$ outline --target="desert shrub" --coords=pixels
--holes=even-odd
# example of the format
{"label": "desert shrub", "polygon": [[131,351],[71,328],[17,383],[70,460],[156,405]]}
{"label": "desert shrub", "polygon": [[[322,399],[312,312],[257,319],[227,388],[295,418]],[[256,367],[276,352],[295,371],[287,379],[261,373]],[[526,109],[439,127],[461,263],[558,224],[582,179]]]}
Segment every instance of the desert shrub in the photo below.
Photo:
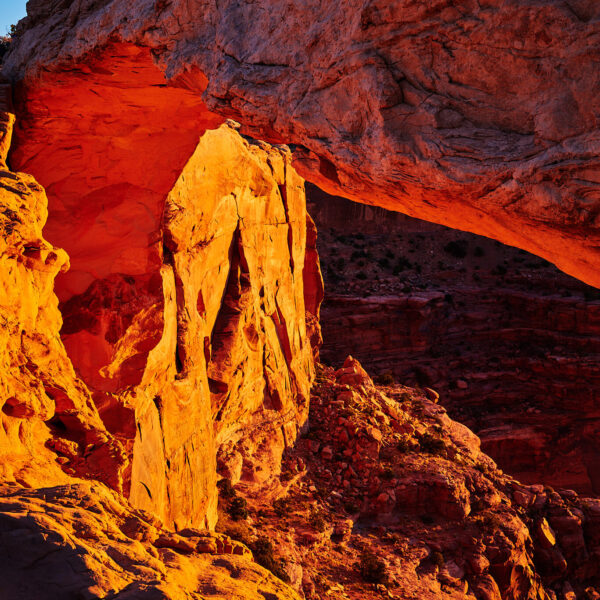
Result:
{"label": "desert shrub", "polygon": [[284,498],[279,498],[273,502],[273,508],[275,512],[279,517],[283,517],[289,514],[291,507],[291,499],[288,497]]}
{"label": "desert shrub", "polygon": [[476,246],[474,250],[474,256],[477,257],[482,257],[486,254],[485,253],[484,249],[480,246]]}
{"label": "desert shrub", "polygon": [[220,480],[217,484],[219,496],[224,499],[230,499],[238,495],[230,480],[226,478]]}
{"label": "desert shrub", "polygon": [[392,468],[388,467],[386,467],[381,471],[380,475],[381,479],[389,481],[390,480],[394,478],[395,474]]}
{"label": "desert shrub", "polygon": [[12,40],[17,34],[17,30],[16,25],[13,24],[9,27],[7,35],[0,35],[0,62],[6,53],[9,51]]}
{"label": "desert shrub", "polygon": [[408,438],[406,435],[402,435],[404,436],[401,436],[397,443],[396,447],[398,451],[402,453],[406,453],[410,451],[411,450],[411,446]]}
{"label": "desert shrub", "polygon": [[244,519],[245,520],[248,516],[247,503],[245,499],[241,497],[235,496],[231,501],[227,507],[227,511],[231,518],[236,521]]}
{"label": "desert shrub", "polygon": [[389,371],[388,371],[379,375],[375,378],[375,382],[379,385],[384,385],[389,386],[394,384],[395,380],[393,374]]}
{"label": "desert shrub", "polygon": [[493,274],[497,275],[502,276],[506,275],[507,271],[507,267],[506,266],[502,264],[498,264],[492,271]]}
{"label": "desert shrub", "polygon": [[450,242],[444,246],[444,251],[450,255],[456,258],[463,258],[467,256],[468,242],[465,240],[457,240]]}
{"label": "desert shrub", "polygon": [[353,261],[358,260],[362,258],[367,258],[367,255],[364,250],[356,250],[352,252],[351,259]]}
{"label": "desert shrub", "polygon": [[412,269],[412,264],[409,260],[404,257],[399,257],[393,269],[393,274],[396,275],[408,269]]}
{"label": "desert shrub", "polygon": [[360,573],[363,580],[370,583],[385,583],[388,577],[387,572],[387,568],[385,562],[369,551],[364,551],[360,558],[359,567]]}
{"label": "desert shrub", "polygon": [[0,63],[5,54],[9,51],[11,42],[10,37],[6,36],[0,36]]}
{"label": "desert shrub", "polygon": [[356,278],[360,280],[365,280],[367,279],[367,275],[364,271],[360,271],[356,274]]}
{"label": "desert shrub", "polygon": [[389,269],[390,267],[390,263],[388,258],[387,257],[383,257],[385,258],[382,258],[377,261],[379,266],[383,269]]}
{"label": "desert shrub", "polygon": [[242,543],[249,547],[251,546],[252,542],[252,534],[251,530],[248,525],[245,521],[239,521],[225,526],[222,532],[229,536],[229,537]]}
{"label": "desert shrub", "polygon": [[326,528],[326,521],[322,512],[317,509],[311,508],[308,521],[311,526],[318,532],[323,532]]}
{"label": "desert shrub", "polygon": [[446,447],[445,443],[441,437],[435,435],[428,432],[425,432],[419,440],[419,445],[422,451],[434,455],[439,455],[444,456],[446,453]]}
{"label": "desert shrub", "polygon": [[435,565],[440,569],[444,567],[445,561],[444,557],[442,553],[438,551],[434,551],[431,555],[431,559],[434,565]]}
{"label": "desert shrub", "polygon": [[264,537],[259,537],[255,542],[250,545],[252,551],[256,562],[268,570],[284,582],[289,583],[290,579],[285,569],[285,561],[280,558],[275,558],[272,542],[268,539]]}

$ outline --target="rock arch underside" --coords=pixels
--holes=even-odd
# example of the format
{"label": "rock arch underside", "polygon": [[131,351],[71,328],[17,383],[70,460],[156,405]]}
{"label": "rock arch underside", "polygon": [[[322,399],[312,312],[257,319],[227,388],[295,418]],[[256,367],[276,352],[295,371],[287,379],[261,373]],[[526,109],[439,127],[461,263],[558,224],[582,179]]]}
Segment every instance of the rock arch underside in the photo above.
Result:
{"label": "rock arch underside", "polygon": [[[393,547],[383,560],[394,576],[347,588],[352,598],[388,597],[507,599],[600,597],[600,501],[539,485],[523,486],[497,469],[469,430],[448,418],[432,390],[379,389],[353,358],[337,373],[319,364],[319,306],[323,295],[314,224],[306,212],[304,178],[330,193],[483,235],[531,251],[592,286],[600,287],[600,8],[594,0],[475,0],[304,2],[165,0],[30,0],[2,68],[6,98],[0,105],[1,351],[0,467],[3,481],[0,518],[1,582],[9,598],[246,598],[349,597],[320,574],[349,567],[335,552],[365,557],[372,542],[351,538],[368,520]],[[219,478],[228,479],[246,499],[255,523],[288,553],[287,584],[269,573],[253,538],[215,532]],[[308,524],[285,535],[268,521],[274,501],[315,493]],[[321,528],[314,507],[326,500],[330,518],[336,501],[343,518]],[[293,519],[302,512],[280,501],[278,511]]]}

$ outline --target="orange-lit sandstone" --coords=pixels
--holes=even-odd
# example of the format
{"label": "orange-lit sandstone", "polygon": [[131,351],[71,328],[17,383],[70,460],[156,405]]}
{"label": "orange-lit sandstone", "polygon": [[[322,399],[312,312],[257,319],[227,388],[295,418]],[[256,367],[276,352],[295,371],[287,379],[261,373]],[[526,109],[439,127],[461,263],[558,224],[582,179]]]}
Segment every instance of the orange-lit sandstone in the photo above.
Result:
{"label": "orange-lit sandstone", "polygon": [[[226,477],[249,501],[250,519],[232,532],[251,543],[269,534],[279,555],[290,549],[289,583],[311,599],[346,598],[345,584],[357,600],[410,594],[422,598],[551,600],[600,585],[597,564],[600,547],[598,500],[582,502],[575,493],[522,485],[501,473],[479,449],[479,439],[418,393],[407,389],[378,390],[358,362],[350,359],[337,374],[322,368],[312,389],[319,341],[319,306],[323,293],[312,223],[306,214],[302,175],[347,196],[482,233],[532,250],[592,284],[598,277],[598,11],[590,2],[491,0],[450,5],[447,0],[301,3],[126,0],[31,0],[2,72],[14,81],[18,126],[9,164],[32,175],[0,171],[2,353],[0,357],[2,490],[0,496],[1,589],[18,600],[65,598],[293,600],[299,594],[256,565],[245,545],[211,529],[233,504],[216,493],[219,475]],[[360,550],[390,543],[386,558],[401,581],[371,588],[357,576]],[[270,531],[274,499],[297,493],[303,506],[287,511]],[[9,146],[12,116],[0,118],[0,167]],[[311,393],[316,409],[305,440],[293,446],[307,422]],[[246,141],[228,116],[242,122],[241,131],[283,146]],[[314,525],[313,508],[345,523]],[[48,189],[49,215],[44,242],[45,195],[33,177]],[[352,540],[352,554],[330,539]]]}
{"label": "orange-lit sandstone", "polygon": [[[51,101],[54,87],[66,74],[71,96],[77,98],[103,74],[94,72],[93,63],[116,40],[151,49],[170,82],[202,95],[211,111],[239,120],[254,137],[293,144],[297,168],[304,177],[342,195],[501,240],[547,258],[562,269],[594,285],[599,285],[598,183],[600,178],[599,86],[600,6],[588,0],[553,0],[523,3],[519,0],[461,1],[457,3],[377,0],[311,3],[261,1],[241,4],[233,0],[207,5],[196,0],[159,3],[149,0],[102,2],[87,0],[66,6],[58,0],[31,3],[14,50],[7,58],[6,74],[25,83],[25,99],[50,98],[38,111],[30,102],[31,114],[23,128],[31,145],[31,132],[47,127],[45,141],[57,140],[56,120],[87,122],[91,113],[86,103],[74,107]],[[198,124],[170,120],[157,90],[146,99],[157,111],[148,110],[145,127],[163,126],[189,132]],[[124,136],[132,125],[105,98],[99,97],[113,128]],[[53,145],[62,165],[77,156],[79,141]],[[143,172],[155,175],[156,152],[135,155]],[[174,172],[180,156],[160,151],[161,171]],[[21,137],[19,165],[38,152]],[[126,85],[135,88],[140,75],[135,68],[129,74]],[[91,69],[75,77],[72,70],[83,64]],[[49,184],[30,161],[32,174]],[[47,161],[48,148],[35,162]],[[103,68],[111,69],[110,61],[102,60]]]}
{"label": "orange-lit sandstone", "polygon": [[[68,268],[68,257],[64,251],[53,246],[44,239],[42,229],[47,217],[47,200],[43,189],[31,176],[0,169],[0,266],[1,276],[0,299],[1,328],[0,381],[2,411],[0,415],[0,444],[2,480],[34,486],[61,483],[68,479],[66,473],[82,475],[102,480],[120,492],[125,458],[121,445],[106,431],[85,385],[77,378],[59,336],[62,321],[53,287],[56,275]],[[10,127],[0,136],[0,148],[10,133]],[[8,124],[13,118],[5,113],[0,113],[0,117]]]}

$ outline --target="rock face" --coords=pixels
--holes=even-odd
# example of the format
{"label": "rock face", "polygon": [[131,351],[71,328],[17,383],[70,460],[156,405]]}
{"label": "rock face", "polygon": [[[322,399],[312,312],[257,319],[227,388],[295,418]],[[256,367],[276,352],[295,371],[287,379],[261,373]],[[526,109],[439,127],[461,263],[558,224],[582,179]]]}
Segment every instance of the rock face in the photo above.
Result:
{"label": "rock face", "polygon": [[34,489],[3,485],[0,489],[0,541],[3,559],[0,568],[0,579],[4,596],[16,600],[28,600],[35,597],[44,600],[84,598],[96,599],[109,597],[130,600],[145,598],[160,598],[164,600],[178,600],[182,598],[241,598],[249,600],[298,600],[298,594],[253,561],[251,553],[245,546],[223,535],[188,529],[180,535],[165,532],[152,515],[132,508],[116,493],[97,483],[81,482],[76,484]]}
{"label": "rock face", "polygon": [[[1,276],[0,300],[2,327],[0,390],[2,403],[0,443],[2,480],[30,485],[41,485],[67,481],[68,475],[81,474],[104,481],[116,489],[121,489],[125,457],[122,447],[107,431],[84,383],[77,378],[59,336],[62,321],[53,287],[55,275],[68,267],[68,258],[65,252],[44,241],[42,229],[47,217],[46,197],[42,188],[32,177],[2,169],[0,173],[0,264]],[[0,141],[0,147],[6,146],[12,119],[4,113],[3,119],[8,126]]]}
{"label": "rock face", "polygon": [[481,437],[484,450],[505,470],[527,484],[540,482],[585,493],[598,493],[597,405],[600,389],[600,293],[567,276],[537,258],[488,240],[370,207],[362,207],[339,198],[324,197],[311,188],[308,205],[319,229],[319,253],[324,266],[327,294],[322,308],[323,360],[338,366],[340,357],[352,352],[374,373],[393,375],[396,381],[410,385],[433,386],[451,415],[475,431]]}
{"label": "rock face", "polygon": [[[131,54],[150,52],[171,83],[165,90],[160,82],[145,99],[147,111],[135,132],[129,120],[106,105],[109,125],[129,139],[164,125],[171,126],[165,105],[173,87],[203,94],[210,110],[241,120],[250,134],[270,141],[295,143],[296,161],[304,176],[345,196],[492,237],[547,258],[562,269],[590,283],[599,286],[598,181],[599,134],[596,119],[599,100],[598,52],[600,6],[589,0],[557,0],[524,3],[516,0],[461,1],[457,6],[441,0],[424,4],[413,0],[303,4],[263,1],[241,5],[233,0],[210,5],[199,2],[139,0],[132,2],[39,0],[28,4],[29,17],[21,23],[4,71],[11,77],[25,82],[21,106],[32,106],[31,98],[52,96],[68,78],[68,94],[77,99],[112,61],[115,43]],[[49,126],[46,142],[55,139],[55,121],[69,119],[70,109],[54,102],[25,123],[25,140],[36,127]],[[141,173],[155,174],[156,152],[135,153]],[[162,173],[178,172],[181,154],[160,153]],[[177,121],[183,130],[197,133],[203,126],[192,113],[187,121]],[[145,78],[144,70],[128,72],[128,88]],[[78,102],[77,119],[86,119]],[[69,144],[71,156],[81,152]]]}
{"label": "rock face", "polygon": [[[525,486],[502,472],[480,449],[479,439],[464,426],[450,419],[443,407],[428,399],[425,392],[399,385],[376,386],[356,359],[348,357],[338,371],[319,365],[311,397],[309,429],[285,456],[279,487],[266,490],[248,489],[244,482],[234,486],[237,494],[247,498],[250,516],[246,524],[223,521],[225,533],[242,537],[256,548],[255,536],[271,539],[278,556],[285,557],[285,572],[308,599],[370,600],[375,597],[432,599],[436,598],[514,600],[546,600],[594,597],[598,589],[598,500],[579,498],[573,491],[555,491],[541,485]],[[227,505],[228,499],[220,497],[220,504]]]}
{"label": "rock face", "polygon": [[[107,189],[76,204],[68,180],[62,183],[65,201],[51,218],[56,235],[82,227],[80,235],[61,238],[74,250],[74,276],[57,283],[64,323],[60,340],[61,316],[53,290],[54,276],[68,268],[67,254],[45,242],[40,231],[47,217],[44,191],[31,177],[3,171],[3,319],[4,351],[2,420],[5,480],[38,485],[64,482],[69,474],[102,480],[129,499],[134,506],[154,512],[168,527],[214,526],[216,518],[216,464],[246,481],[262,482],[278,472],[282,450],[291,443],[307,417],[309,390],[313,374],[313,353],[305,324],[318,329],[318,316],[304,311],[304,271],[309,282],[319,273],[314,250],[305,260],[306,216],[303,182],[291,167],[291,153],[262,144],[248,144],[229,124],[205,134],[166,197],[151,210],[157,194]],[[318,311],[318,300],[313,288],[310,300],[311,310]],[[66,210],[73,201],[74,214]]]}

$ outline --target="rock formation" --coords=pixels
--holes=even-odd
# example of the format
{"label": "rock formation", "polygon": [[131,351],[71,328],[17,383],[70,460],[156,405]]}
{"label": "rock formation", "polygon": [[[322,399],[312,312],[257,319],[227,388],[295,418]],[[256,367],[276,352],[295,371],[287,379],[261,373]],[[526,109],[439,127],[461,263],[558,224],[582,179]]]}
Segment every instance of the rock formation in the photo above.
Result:
{"label": "rock formation", "polygon": [[[480,450],[479,439],[465,427],[449,418],[444,408],[427,398],[423,392],[399,385],[376,387],[357,361],[349,356],[339,370],[319,366],[311,398],[310,429],[285,456],[279,487],[258,491],[239,483],[234,492],[247,498],[250,516],[246,522],[223,519],[223,530],[258,548],[255,537],[271,539],[277,556],[286,558],[285,570],[294,586],[300,587],[308,599],[330,598],[364,600],[375,598],[533,600],[597,598],[598,500],[579,498],[573,491],[557,491],[541,485],[526,486],[506,475]],[[227,508],[232,492],[219,500]]]}
{"label": "rock formation", "polygon": [[[12,81],[18,122],[11,154],[6,161],[13,123],[8,99],[0,102],[0,264],[2,291],[0,544],[2,591],[15,598],[223,598],[293,600],[299,594],[266,572],[263,566],[311,597],[347,597],[339,577],[346,577],[355,598],[403,596],[530,600],[598,594],[598,502],[519,483],[503,475],[479,449],[479,439],[418,392],[404,388],[377,389],[359,364],[350,358],[338,372],[323,368],[309,404],[320,340],[319,307],[323,293],[314,224],[306,214],[302,175],[347,196],[485,234],[530,249],[590,283],[598,282],[598,9],[588,0],[430,2],[256,3],[143,0],[29,0],[27,17],[18,27],[2,72]],[[388,562],[398,554],[392,579],[380,577],[384,564],[368,553],[381,553]],[[292,511],[283,492],[311,503],[313,510]],[[350,516],[330,531],[341,545],[332,547],[328,524],[346,510]],[[289,543],[290,565],[274,555]],[[345,542],[353,560],[363,553],[359,566],[342,557]],[[233,530],[213,533],[217,518]],[[377,548],[391,540],[390,553]],[[374,524],[376,537],[363,539]]]}
{"label": "rock formation", "polygon": [[[3,415],[6,437],[3,449],[16,457],[2,461],[9,480],[33,483],[33,473],[43,473],[49,482],[62,482],[56,452],[67,473],[102,480],[137,506],[151,511],[172,527],[213,526],[216,518],[216,461],[235,478],[262,482],[278,471],[282,449],[294,440],[307,415],[309,390],[313,372],[313,352],[306,332],[302,274],[315,278],[314,250],[305,267],[306,217],[303,183],[290,166],[290,152],[247,142],[228,124],[204,135],[161,207],[139,204],[157,199],[152,193],[127,196],[105,190],[78,203],[65,191],[64,201],[73,200],[73,213],[64,204],[52,218],[57,233],[79,230],[80,234],[63,239],[74,251],[74,275],[57,284],[64,322],[60,341],[61,317],[53,291],[54,276],[68,268],[67,255],[44,241],[41,232],[47,214],[43,190],[31,177],[4,172],[3,196],[5,287],[3,305],[5,352]],[[310,300],[313,312],[318,310],[319,299],[313,290]],[[316,316],[308,314],[314,330]]]}
{"label": "rock formation", "polygon": [[[590,0],[521,1],[517,0],[462,0],[457,5],[440,0],[424,4],[413,0],[303,4],[263,1],[248,4],[142,0],[130,2],[39,0],[29,3],[29,17],[19,25],[16,43],[8,56],[5,73],[24,82],[20,110],[32,110],[20,139],[33,141],[32,132],[45,129],[44,143],[53,141],[57,163],[65,165],[87,150],[85,144],[57,144],[57,132],[88,122],[90,105],[105,115],[85,130],[115,132],[129,142],[116,148],[95,149],[92,163],[108,152],[115,161],[119,151],[133,150],[140,173],[151,176],[176,174],[193,149],[193,137],[205,126],[194,100],[172,122],[173,97],[184,89],[203,96],[210,110],[240,120],[248,133],[268,141],[294,143],[296,163],[304,176],[345,196],[495,238],[545,257],[565,271],[598,286],[598,180],[598,49],[600,7]],[[145,89],[140,121],[127,118],[132,102],[113,102],[148,83],[152,57],[168,79]],[[173,144],[136,152],[132,142],[175,123],[186,134]],[[108,96],[94,89],[118,63],[126,69],[127,81]],[[21,168],[36,152],[22,140],[17,162]],[[32,165],[31,172],[49,185]]]}
{"label": "rock formation", "polygon": [[241,598],[249,600],[299,600],[299,596],[285,584],[253,561],[250,551],[242,544],[224,535],[189,529],[177,534],[163,530],[153,515],[132,508],[116,493],[99,484],[80,482],[67,485],[33,489],[3,485],[0,489],[0,543],[3,558],[0,570],[3,597],[13,600],[51,600],[73,598],[135,600],[143,598],[160,598],[164,600],[180,600],[184,598]]}
{"label": "rock formation", "polygon": [[[251,598],[296,598],[294,593],[251,561],[251,552],[225,537],[207,533],[216,523],[217,464],[231,479],[263,484],[279,473],[283,449],[292,443],[308,415],[308,397],[315,366],[306,321],[318,340],[318,318],[304,309],[304,280],[311,284],[310,308],[318,312],[318,265],[314,249],[305,257],[307,217],[302,179],[293,170],[289,151],[242,139],[233,123],[205,133],[150,225],[155,228],[146,243],[147,261],[128,263],[140,270],[130,273],[116,270],[136,256],[127,254],[127,239],[106,239],[113,231],[92,238],[72,237],[75,249],[88,248],[76,257],[79,281],[93,280],[80,295],[62,286],[64,325],[54,289],[54,277],[70,268],[67,253],[47,242],[41,233],[48,214],[45,191],[31,176],[6,170],[6,151],[0,155],[0,245],[2,344],[0,429],[2,589],[10,598],[105,597],[107,593],[134,598],[154,590],[173,600],[194,591]],[[113,215],[103,212],[104,195],[71,214],[71,228],[101,229]],[[134,240],[149,223],[139,223],[135,212],[121,211],[121,235],[129,226]],[[14,116],[3,112],[0,149],[9,147]],[[96,269],[105,248],[121,260]],[[246,556],[212,560],[207,554],[233,554]]]}

